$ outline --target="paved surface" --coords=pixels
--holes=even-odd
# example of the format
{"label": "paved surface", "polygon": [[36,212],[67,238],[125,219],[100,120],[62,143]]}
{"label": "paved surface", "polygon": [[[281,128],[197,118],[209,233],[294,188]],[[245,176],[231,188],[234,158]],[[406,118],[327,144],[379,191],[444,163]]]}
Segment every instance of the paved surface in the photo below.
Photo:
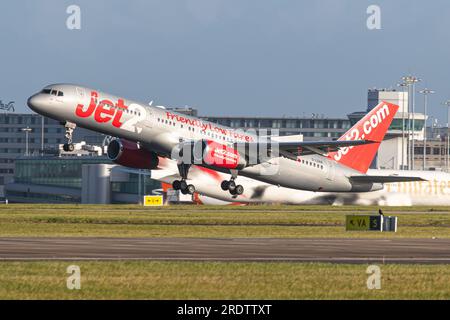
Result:
{"label": "paved surface", "polygon": [[379,239],[258,239],[218,239],[196,238],[0,238],[0,260],[132,260],[177,260],[200,261],[282,261],[315,262],[366,263],[450,263],[450,239],[395,239],[391,240]]}

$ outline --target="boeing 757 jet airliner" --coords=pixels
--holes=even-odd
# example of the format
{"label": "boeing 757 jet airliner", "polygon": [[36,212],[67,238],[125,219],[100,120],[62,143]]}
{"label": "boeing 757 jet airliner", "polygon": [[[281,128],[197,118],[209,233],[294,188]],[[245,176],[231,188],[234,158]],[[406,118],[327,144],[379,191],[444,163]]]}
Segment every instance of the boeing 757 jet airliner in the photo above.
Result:
{"label": "boeing 757 jet airliner", "polygon": [[147,105],[77,85],[65,84],[55,84],[48,86],[28,99],[28,106],[37,113],[60,121],[65,127],[67,142],[64,146],[65,151],[73,151],[72,138],[73,130],[78,126],[116,137],[108,146],[108,155],[113,161],[124,166],[140,169],[157,169],[160,157],[177,160],[180,179],[173,182],[173,187],[186,194],[195,192],[195,186],[189,182],[189,170],[192,165],[203,166],[214,170],[231,174],[231,179],[220,182],[222,190],[227,190],[233,195],[241,195],[244,191],[243,186],[236,182],[239,175],[245,176],[271,184],[296,189],[325,192],[365,192],[381,190],[384,183],[393,182],[423,180],[417,177],[375,176],[366,174],[370,164],[399,106],[384,102],[380,103],[337,141],[308,141],[288,142],[278,141],[273,137],[262,137],[253,132],[245,132],[167,110],[162,107]]}

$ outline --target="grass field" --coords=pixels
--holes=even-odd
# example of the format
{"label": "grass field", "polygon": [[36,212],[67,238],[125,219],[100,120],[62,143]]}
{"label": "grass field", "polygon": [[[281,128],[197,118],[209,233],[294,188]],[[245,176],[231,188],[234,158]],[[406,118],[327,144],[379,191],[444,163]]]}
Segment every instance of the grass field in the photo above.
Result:
{"label": "grass field", "polygon": [[[175,262],[129,261],[102,262],[0,262],[0,299],[273,299],[450,299],[450,265],[381,265],[382,275],[382,290],[367,290],[367,265],[293,263]],[[349,213],[376,213],[379,207],[283,206],[214,207],[208,206],[178,206],[155,208],[145,208],[138,206],[24,205],[1,205],[0,210],[0,237],[20,236],[39,237],[67,236],[144,237],[336,237],[392,238],[401,237],[417,238],[450,238],[450,207],[439,207],[435,208],[415,207],[383,208],[385,215],[399,215],[399,233],[378,233],[344,232],[345,215]],[[71,263],[81,267],[81,290],[67,290],[66,285],[66,269]]]}
{"label": "grass field", "polygon": [[[348,265],[288,263],[238,263],[188,262],[16,262],[0,263],[0,299],[450,299],[450,267],[434,265],[381,265],[381,289],[368,290],[367,283],[366,265]],[[79,265],[81,272],[81,290],[69,290],[66,286],[67,277],[66,268],[72,264]]]}
{"label": "grass field", "polygon": [[308,237],[336,237],[375,238],[386,237],[397,238],[401,237],[418,238],[450,238],[450,207],[429,208],[421,207],[397,207],[384,208],[385,215],[394,214],[399,217],[399,229],[397,233],[374,233],[348,232],[344,230],[345,215],[349,213],[376,213],[379,207],[360,207],[350,206],[346,207],[318,206],[254,206],[240,207],[218,206],[177,206],[154,208],[145,208],[141,206],[93,206],[71,205],[5,205],[0,207],[0,236],[91,236],[114,237],[274,237],[285,238]]}

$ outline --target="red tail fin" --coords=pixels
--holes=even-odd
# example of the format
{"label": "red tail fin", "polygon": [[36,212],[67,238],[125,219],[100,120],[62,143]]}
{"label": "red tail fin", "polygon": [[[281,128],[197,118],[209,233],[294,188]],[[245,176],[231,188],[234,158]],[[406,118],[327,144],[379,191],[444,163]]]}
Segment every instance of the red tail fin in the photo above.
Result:
{"label": "red tail fin", "polygon": [[399,107],[396,105],[389,103],[383,101],[374,108],[342,136],[339,140],[371,140],[377,142],[370,144],[343,148],[335,152],[330,153],[328,157],[342,164],[364,173],[366,173],[378,149],[380,144],[384,137]]}

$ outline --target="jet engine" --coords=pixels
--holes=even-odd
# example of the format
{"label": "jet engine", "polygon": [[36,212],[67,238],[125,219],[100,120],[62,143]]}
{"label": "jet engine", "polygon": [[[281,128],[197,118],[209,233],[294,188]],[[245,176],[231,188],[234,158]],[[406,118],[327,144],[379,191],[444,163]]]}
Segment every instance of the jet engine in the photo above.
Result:
{"label": "jet engine", "polygon": [[107,154],[110,159],[115,163],[124,166],[132,168],[141,169],[153,169],[157,168],[159,161],[157,154],[155,152],[149,151],[141,147],[138,143],[130,141],[123,139],[116,139],[111,141],[108,145],[107,150]]}
{"label": "jet engine", "polygon": [[246,167],[247,163],[246,159],[240,154],[238,150],[223,144],[208,140],[199,140],[201,141],[187,142],[179,146],[178,154],[183,163],[187,163],[203,165],[207,165],[213,167],[225,169],[235,169],[240,170]]}

